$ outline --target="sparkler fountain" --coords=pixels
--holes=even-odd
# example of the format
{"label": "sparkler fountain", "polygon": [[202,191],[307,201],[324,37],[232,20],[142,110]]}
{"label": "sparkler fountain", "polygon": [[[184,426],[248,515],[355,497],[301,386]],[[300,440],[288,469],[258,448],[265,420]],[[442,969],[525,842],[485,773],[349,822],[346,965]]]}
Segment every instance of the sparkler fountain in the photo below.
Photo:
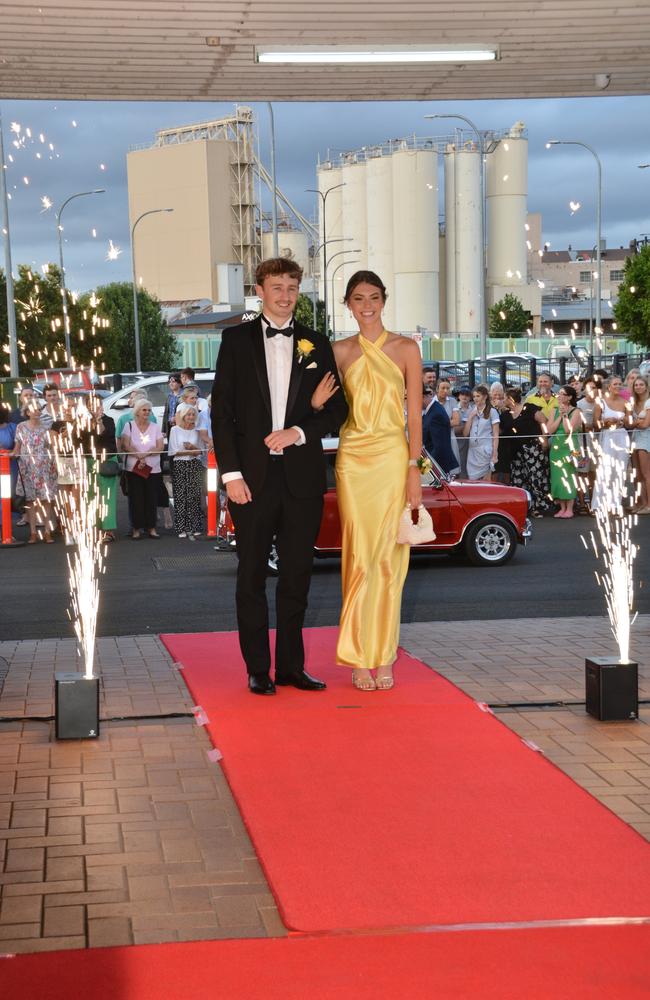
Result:
{"label": "sparkler fountain", "polygon": [[638,663],[629,660],[630,632],[632,621],[630,616],[633,602],[633,565],[638,549],[631,541],[630,520],[624,510],[622,500],[626,490],[627,451],[622,449],[620,455],[616,450],[603,447],[600,441],[593,439],[592,447],[597,459],[598,479],[594,495],[597,532],[590,532],[590,541],[596,557],[603,565],[602,571],[596,571],[596,579],[604,591],[611,628],[618,647],[619,657],[591,657],[585,660],[586,711],[600,720],[634,720],[638,718]]}
{"label": "sparkler fountain", "polygon": [[[80,672],[59,673],[55,675],[55,714],[57,738],[86,738],[99,736],[99,680],[95,673],[95,644],[99,594],[99,577],[104,568],[99,524],[103,513],[96,475],[102,455],[84,455],[80,440],[82,431],[88,428],[89,414],[80,403],[74,413],[67,416],[68,424],[64,432],[56,436],[57,467],[68,472],[69,487],[63,486],[55,502],[64,531],[74,548],[68,558],[70,593],[69,616],[74,625],[82,668]],[[22,348],[21,358],[24,365],[34,367],[36,362],[54,367],[63,359],[69,368],[76,369],[68,313],[68,294],[74,303],[76,297],[66,289],[61,216],[67,204],[78,197],[106,192],[103,187],[73,194],[62,203],[56,214],[57,236],[59,246],[62,319],[53,321],[51,331],[55,337],[60,328],[65,343],[44,346],[51,332],[43,329],[43,343],[34,356],[28,358],[24,343],[16,339],[14,323],[8,350],[9,364],[3,367],[14,376],[18,375],[18,347]],[[22,186],[29,188],[31,181],[25,160],[56,161],[61,156],[47,136],[17,122],[11,122],[11,150],[5,160],[0,131],[0,194],[11,200],[6,184],[7,170],[13,169],[22,174]],[[27,317],[38,321],[43,311],[37,288],[26,302],[17,302],[23,323]],[[82,318],[90,320],[90,337],[109,323],[96,314],[99,301],[93,293],[89,303],[93,314]],[[50,196],[42,193],[39,198],[41,214],[49,212],[55,204]],[[122,250],[109,239],[106,261],[116,261]],[[14,298],[10,293],[11,267],[7,267],[8,302]],[[100,345],[92,350],[95,365],[103,350]],[[8,220],[3,227],[8,251]],[[85,340],[84,329],[78,331],[79,341]],[[99,170],[104,172],[107,164],[99,163]],[[93,225],[92,236],[97,238],[97,229]],[[76,129],[78,122],[72,119],[71,126]],[[105,362],[96,365],[105,371]],[[42,272],[47,273],[49,265],[45,264]],[[10,321],[14,313],[12,301]]]}
{"label": "sparkler fountain", "polygon": [[94,673],[96,629],[99,600],[99,577],[104,569],[100,522],[103,512],[94,472],[100,458],[93,447],[88,461],[79,442],[80,432],[88,428],[91,417],[80,402],[74,413],[74,419],[65,429],[58,444],[59,462],[64,460],[72,474],[70,478],[78,485],[71,491],[60,493],[57,498],[57,510],[65,530],[76,548],[68,557],[71,609],[68,613],[74,625],[83,672],[67,672],[55,674],[55,730],[57,739],[94,738],[99,735],[99,679]]}

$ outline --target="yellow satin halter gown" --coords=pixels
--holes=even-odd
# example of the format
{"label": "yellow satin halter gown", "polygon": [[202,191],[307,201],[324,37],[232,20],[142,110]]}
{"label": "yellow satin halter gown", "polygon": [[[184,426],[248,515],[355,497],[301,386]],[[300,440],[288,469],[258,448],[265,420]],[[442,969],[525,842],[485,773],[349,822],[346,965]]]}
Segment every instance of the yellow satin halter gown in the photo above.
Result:
{"label": "yellow satin halter gown", "polygon": [[405,381],[401,371],[382,349],[388,335],[385,330],[375,343],[359,335],[362,354],[348,368],[344,377],[344,387],[350,413],[341,430],[336,465],[337,496],[342,530],[342,609],[337,649],[337,663],[348,667],[372,669],[393,663],[397,656],[402,591],[409,564],[409,546],[396,544],[399,520],[405,505],[409,453],[405,429],[404,403]]}

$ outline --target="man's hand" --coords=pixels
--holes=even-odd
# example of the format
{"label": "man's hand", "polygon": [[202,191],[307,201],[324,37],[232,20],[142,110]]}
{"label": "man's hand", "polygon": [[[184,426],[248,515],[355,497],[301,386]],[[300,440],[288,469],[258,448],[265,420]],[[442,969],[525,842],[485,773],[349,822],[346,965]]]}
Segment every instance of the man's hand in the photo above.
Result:
{"label": "man's hand", "polygon": [[294,427],[289,429],[274,431],[264,439],[265,445],[271,450],[281,452],[284,448],[295,444],[301,438],[298,432]]}
{"label": "man's hand", "polygon": [[252,501],[252,496],[244,478],[232,480],[225,484],[227,494],[229,501],[238,504],[244,504]]}

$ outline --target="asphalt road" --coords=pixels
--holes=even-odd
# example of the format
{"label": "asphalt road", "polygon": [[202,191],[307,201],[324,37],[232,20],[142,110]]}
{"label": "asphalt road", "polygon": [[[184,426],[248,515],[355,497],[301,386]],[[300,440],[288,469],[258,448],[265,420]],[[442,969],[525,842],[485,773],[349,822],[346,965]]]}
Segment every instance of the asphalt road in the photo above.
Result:
{"label": "asphalt road", "polygon": [[[579,536],[587,538],[595,523],[587,517],[562,522],[547,518],[534,522],[534,537],[526,548],[519,546],[513,560],[501,568],[474,568],[461,557],[442,554],[415,556],[412,561],[404,592],[402,620],[406,622],[539,617],[600,616],[606,613],[604,598],[593,574],[598,564],[591,550],[587,551]],[[136,543],[124,537],[125,524],[119,541],[109,547],[101,588],[98,635],[126,635],[150,633],[228,630],[236,628],[234,601],[236,555],[215,550],[213,542],[203,539],[193,543],[166,532],[159,541],[146,538]],[[0,640],[33,639],[74,635],[67,613],[69,599],[66,549],[60,540],[54,545],[40,544],[0,550],[2,613],[0,619]],[[340,576],[338,559],[316,560],[306,625],[332,625],[337,623],[340,604]],[[641,613],[650,613],[650,585],[645,585],[649,567],[645,549],[650,539],[650,518],[641,518],[632,535],[640,550],[635,569],[635,608]],[[271,596],[276,583],[270,578],[268,586]],[[26,530],[18,528],[15,535],[26,537]]]}

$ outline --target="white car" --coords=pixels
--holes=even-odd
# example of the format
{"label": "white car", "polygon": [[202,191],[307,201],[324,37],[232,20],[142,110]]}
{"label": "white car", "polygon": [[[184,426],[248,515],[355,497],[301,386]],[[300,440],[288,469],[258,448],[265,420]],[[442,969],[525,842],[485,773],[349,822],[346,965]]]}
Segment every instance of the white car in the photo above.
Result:
{"label": "white car", "polygon": [[[129,407],[129,396],[134,389],[145,389],[152,405],[152,409],[158,423],[162,423],[164,410],[169,392],[168,375],[160,375],[143,378],[134,383],[124,387],[108,396],[103,400],[104,412],[116,421]],[[195,381],[203,398],[210,396],[214,379],[214,372],[204,372],[196,374]]]}

